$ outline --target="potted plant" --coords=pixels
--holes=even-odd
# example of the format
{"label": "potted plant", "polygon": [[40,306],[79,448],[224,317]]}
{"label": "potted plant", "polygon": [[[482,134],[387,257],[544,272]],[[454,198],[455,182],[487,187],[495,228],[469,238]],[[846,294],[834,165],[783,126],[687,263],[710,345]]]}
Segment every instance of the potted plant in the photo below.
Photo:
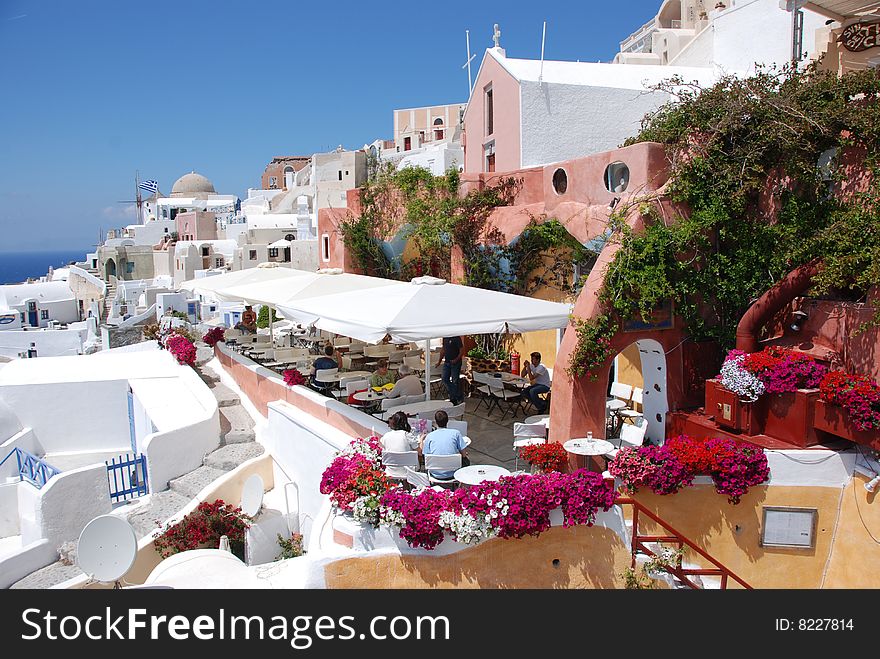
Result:
{"label": "potted plant", "polygon": [[527,462],[532,465],[532,473],[561,472],[565,470],[568,464],[568,454],[562,445],[556,442],[527,445],[520,450],[520,457]]}

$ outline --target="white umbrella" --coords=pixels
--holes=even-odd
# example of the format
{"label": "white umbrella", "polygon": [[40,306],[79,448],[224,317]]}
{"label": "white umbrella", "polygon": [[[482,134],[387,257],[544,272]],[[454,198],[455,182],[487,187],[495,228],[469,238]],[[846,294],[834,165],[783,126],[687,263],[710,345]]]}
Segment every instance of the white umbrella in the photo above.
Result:
{"label": "white umbrella", "polygon": [[295,317],[324,329],[372,343],[380,342],[387,333],[394,341],[405,342],[468,334],[517,333],[565,327],[568,323],[571,305],[449,283],[432,277],[421,277],[408,282],[397,282],[392,285],[316,297],[291,300],[288,304],[278,302],[278,307],[287,318]]}
{"label": "white umbrella", "polygon": [[290,301],[288,305],[278,304],[285,317],[293,317],[326,330],[376,344],[388,334],[394,342],[425,341],[426,373],[426,391],[430,396],[430,340],[437,337],[449,337],[469,334],[520,333],[546,329],[563,328],[568,324],[571,305],[448,283],[432,277],[421,277],[405,283]]}
{"label": "white umbrella", "polygon": [[[292,305],[298,301],[314,297],[395,285],[401,283],[396,281],[347,273],[335,270],[312,273],[301,271],[293,271],[301,274],[297,277],[254,283],[248,283],[224,288],[216,291],[217,295],[223,300],[243,300],[251,303],[266,304],[279,308]],[[285,313],[285,318],[300,320],[294,312],[290,315]]]}
{"label": "white umbrella", "polygon": [[267,264],[262,264],[258,267],[224,273],[222,274],[188,280],[181,283],[180,288],[204,295],[213,295],[217,290],[238,285],[250,284],[290,278],[297,275],[312,274],[302,271],[279,267],[275,263],[267,267],[261,267]]}

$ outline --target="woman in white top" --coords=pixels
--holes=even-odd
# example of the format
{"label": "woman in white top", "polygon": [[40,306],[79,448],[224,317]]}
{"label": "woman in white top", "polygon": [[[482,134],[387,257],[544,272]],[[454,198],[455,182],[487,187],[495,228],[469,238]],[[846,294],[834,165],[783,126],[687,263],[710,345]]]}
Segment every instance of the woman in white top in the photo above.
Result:
{"label": "woman in white top", "polygon": [[[406,414],[402,412],[398,412],[389,417],[388,424],[391,430],[383,435],[380,439],[383,450],[393,452],[405,452],[413,450],[410,444],[409,435],[411,429]],[[401,478],[406,478],[406,471],[405,467],[399,467],[387,466],[385,470],[388,477]]]}

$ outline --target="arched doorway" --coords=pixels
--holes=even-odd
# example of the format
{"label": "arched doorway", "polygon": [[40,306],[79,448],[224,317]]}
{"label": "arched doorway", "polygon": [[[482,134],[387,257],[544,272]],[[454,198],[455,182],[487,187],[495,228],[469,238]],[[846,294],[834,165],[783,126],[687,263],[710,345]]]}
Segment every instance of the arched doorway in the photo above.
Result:
{"label": "arched doorway", "polygon": [[105,271],[106,279],[109,279],[110,276],[116,276],[117,270],[115,260],[111,258],[106,261],[105,266]]}
{"label": "arched doorway", "polygon": [[626,425],[637,426],[644,434],[644,438],[655,444],[662,444],[665,439],[666,417],[669,410],[667,391],[667,368],[665,352],[661,344],[654,339],[639,339],[623,349],[615,358],[609,377],[608,390],[612,400],[608,405],[610,409],[621,407],[610,414],[610,425],[614,437],[637,438],[642,434]]}

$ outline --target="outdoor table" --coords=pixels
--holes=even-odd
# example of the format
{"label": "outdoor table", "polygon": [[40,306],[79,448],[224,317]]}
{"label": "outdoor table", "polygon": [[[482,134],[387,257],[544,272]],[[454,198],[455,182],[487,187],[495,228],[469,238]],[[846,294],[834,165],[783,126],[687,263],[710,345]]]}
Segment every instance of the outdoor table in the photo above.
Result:
{"label": "outdoor table", "polygon": [[370,389],[369,390],[357,392],[352,395],[355,400],[363,402],[373,402],[382,400],[385,398],[384,393],[380,392],[376,392]]}
{"label": "outdoor table", "polygon": [[370,377],[372,373],[368,371],[346,371],[344,372],[338,372],[334,375],[326,376],[323,381],[339,381],[344,379],[351,380]]}
{"label": "outdoor table", "polygon": [[453,477],[463,485],[477,485],[482,482],[487,481],[497,481],[503,476],[510,476],[510,471],[502,467],[494,465],[472,465],[456,470]]}
{"label": "outdoor table", "polygon": [[597,467],[590,470],[600,472],[604,469],[599,469],[595,462],[595,457],[605,455],[614,449],[613,444],[605,440],[589,438],[575,438],[567,441],[563,444],[563,448],[570,454],[577,457],[570,459],[571,466],[575,469],[587,467],[589,469],[591,464]]}
{"label": "outdoor table", "polygon": [[550,421],[550,414],[541,414],[530,416],[524,419],[524,423],[529,424],[542,424],[549,429]]}
{"label": "outdoor table", "polygon": [[414,416],[423,413],[428,413],[435,412],[441,409],[449,409],[453,405],[447,400],[433,400],[406,404],[392,408],[393,412],[402,411],[409,416]]}

